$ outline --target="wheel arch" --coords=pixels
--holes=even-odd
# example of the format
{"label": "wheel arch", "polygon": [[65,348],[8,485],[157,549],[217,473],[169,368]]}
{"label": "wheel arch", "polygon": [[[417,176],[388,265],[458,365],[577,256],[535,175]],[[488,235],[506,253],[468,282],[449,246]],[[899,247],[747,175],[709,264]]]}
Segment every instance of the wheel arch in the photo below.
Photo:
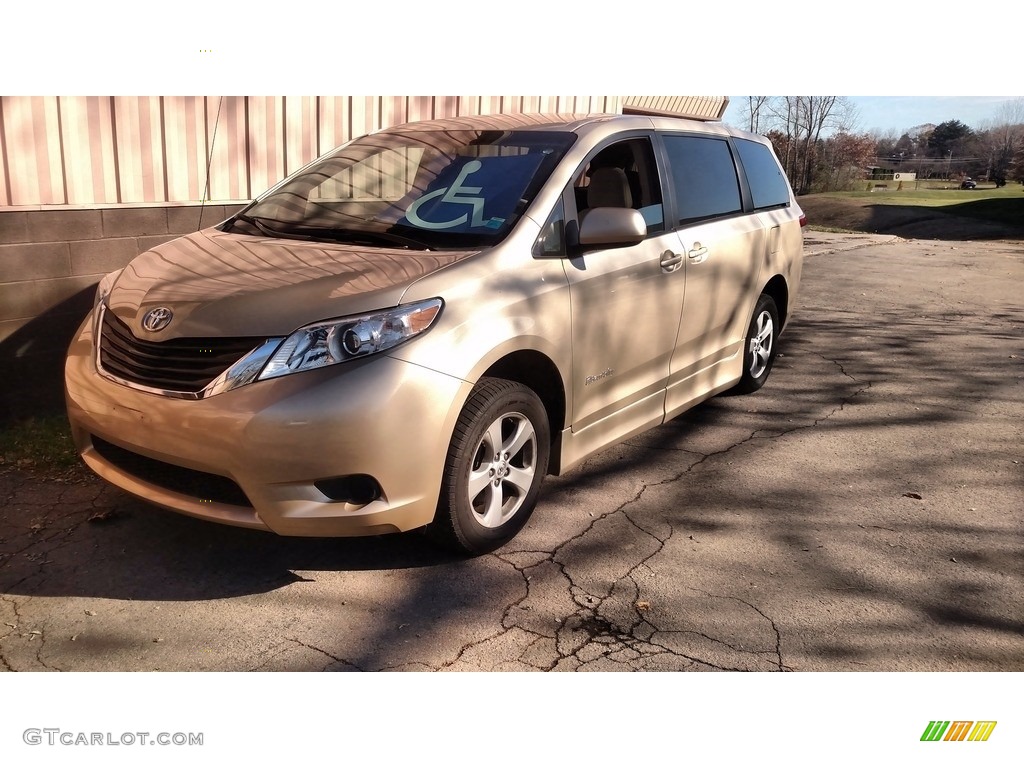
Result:
{"label": "wheel arch", "polygon": [[775,304],[779,317],[780,331],[785,328],[789,314],[789,287],[784,277],[779,274],[775,274],[765,285],[761,290],[761,294],[765,294],[771,297]]}
{"label": "wheel arch", "polygon": [[507,354],[489,366],[482,376],[499,378],[517,382],[532,389],[544,404],[550,426],[551,440],[551,451],[548,470],[549,474],[557,474],[560,470],[560,436],[565,424],[566,406],[565,390],[558,368],[550,358],[537,350],[519,350]]}

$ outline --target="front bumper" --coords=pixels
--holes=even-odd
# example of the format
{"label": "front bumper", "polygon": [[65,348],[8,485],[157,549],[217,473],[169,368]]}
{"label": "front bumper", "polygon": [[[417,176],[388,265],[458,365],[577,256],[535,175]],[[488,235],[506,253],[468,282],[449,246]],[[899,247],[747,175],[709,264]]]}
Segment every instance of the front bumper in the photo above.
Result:
{"label": "front bumper", "polygon": [[[91,319],[87,319],[69,350],[65,371],[67,407],[74,440],[85,463],[105,480],[152,503],[199,518],[293,536],[352,536],[411,530],[431,522],[435,512],[446,453],[455,422],[472,385],[462,380],[382,355],[360,361],[256,383],[198,401],[164,397],[123,386],[100,376],[95,367]],[[365,505],[332,500],[314,485],[319,480],[363,474],[375,478],[381,493]],[[206,491],[224,481],[236,483],[243,496],[232,497]],[[191,476],[192,483],[164,482],[159,471],[138,471],[143,467],[168,469],[167,476]]]}

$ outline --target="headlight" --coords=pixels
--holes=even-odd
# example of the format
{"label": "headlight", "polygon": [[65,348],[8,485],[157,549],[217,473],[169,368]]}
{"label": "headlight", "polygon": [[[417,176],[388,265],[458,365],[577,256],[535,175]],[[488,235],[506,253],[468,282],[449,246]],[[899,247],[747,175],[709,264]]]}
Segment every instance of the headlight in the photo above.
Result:
{"label": "headlight", "polygon": [[259,375],[259,381],[365,357],[393,348],[429,329],[440,313],[444,302],[436,298],[375,313],[345,318],[309,325],[294,332],[284,341]]}

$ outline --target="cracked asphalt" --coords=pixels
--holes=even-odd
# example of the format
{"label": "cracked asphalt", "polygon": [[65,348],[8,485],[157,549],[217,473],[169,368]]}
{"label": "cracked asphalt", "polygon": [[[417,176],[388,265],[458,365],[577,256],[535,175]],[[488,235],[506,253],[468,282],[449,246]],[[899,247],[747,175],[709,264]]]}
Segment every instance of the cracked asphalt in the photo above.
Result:
{"label": "cracked asphalt", "polygon": [[1024,671],[1024,497],[1022,435],[1024,420],[1024,242],[951,242],[809,232],[801,297],[768,385],[754,396],[716,398],[670,423],[602,453],[562,478],[549,478],[533,519],[515,541],[492,555],[461,561],[436,552],[418,534],[360,539],[289,539],[201,522],[152,507],[90,478],[45,479],[8,467],[0,475],[0,670],[566,671],[838,670]]}

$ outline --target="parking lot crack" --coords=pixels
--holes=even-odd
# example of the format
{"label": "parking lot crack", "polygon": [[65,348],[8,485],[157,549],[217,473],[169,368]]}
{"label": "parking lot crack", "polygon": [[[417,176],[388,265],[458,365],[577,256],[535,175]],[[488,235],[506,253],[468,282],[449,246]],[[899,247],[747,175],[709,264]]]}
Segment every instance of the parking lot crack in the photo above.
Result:
{"label": "parking lot crack", "polygon": [[[813,353],[822,359],[838,368],[841,374],[852,381],[858,383],[865,383],[848,372],[845,367],[840,361],[833,358],[830,358],[820,353]],[[871,385],[870,382],[866,382],[868,389]]]}
{"label": "parking lot crack", "polygon": [[[727,595],[717,595],[699,590],[692,590],[707,597],[722,600],[730,600],[741,604],[752,610],[768,622],[774,637],[774,641],[772,653],[774,657],[774,663],[778,671],[793,671],[791,667],[785,664],[782,653],[782,641],[781,632],[774,620],[755,605],[741,598]],[[763,652],[752,651],[738,647],[699,632],[687,631],[690,633],[720,644],[733,650],[758,654]]]}
{"label": "parking lot crack", "polygon": [[[686,659],[696,664],[700,664],[719,671],[756,671],[749,667],[734,665],[727,666],[701,657],[680,651],[659,643],[652,639],[649,643],[653,646],[662,649],[664,654]],[[693,630],[657,630],[656,634],[666,636],[690,636],[698,638],[738,653],[747,654],[754,657],[765,656],[764,652],[751,651],[740,648],[704,633]],[[779,671],[792,671],[787,668],[777,667]]]}
{"label": "parking lot crack", "polygon": [[[738,667],[728,667],[700,657],[682,652],[652,639],[644,639],[636,635],[637,628],[648,623],[644,621],[627,629],[619,627],[612,622],[596,613],[581,617],[577,630],[587,632],[590,638],[572,653],[564,655],[561,659],[574,658],[581,664],[592,663],[598,659],[611,657],[626,651],[636,655],[628,662],[633,668],[645,660],[666,656],[684,660],[689,665],[699,665],[722,671],[747,671]],[[664,632],[651,625],[655,634],[681,634],[673,631]],[[714,642],[720,642],[710,638],[704,638]]]}
{"label": "parking lot crack", "polygon": [[35,655],[36,660],[40,665],[46,669],[56,671],[65,671],[59,667],[47,663],[42,657],[46,647],[47,635],[45,627],[39,631],[39,647]]}
{"label": "parking lot crack", "polygon": [[[550,668],[555,669],[569,659],[582,665],[621,654],[635,655],[627,664],[634,668],[646,659],[665,655],[684,660],[690,665],[703,665],[709,668],[725,670],[732,669],[699,657],[685,654],[649,639],[659,630],[648,619],[643,601],[639,599],[641,590],[636,578],[637,571],[648,566],[649,561],[660,554],[675,531],[670,528],[668,536],[660,537],[646,527],[628,509],[638,503],[651,488],[678,481],[697,465],[717,454],[702,455],[672,478],[654,483],[646,483],[630,498],[615,508],[595,518],[582,531],[560,543],[552,552],[551,562],[558,566],[568,585],[570,599],[578,606],[577,611],[559,620],[557,658]],[[656,547],[614,579],[612,587],[604,594],[592,594],[577,583],[573,577],[571,563],[561,555],[569,545],[584,538],[603,520],[620,513],[637,530],[657,542]],[[632,586],[633,603],[637,618],[627,626],[620,626],[606,614],[605,605],[611,598],[614,585],[626,579]],[[757,437],[755,432],[743,442]],[[724,453],[736,447],[731,445]]]}
{"label": "parking lot crack", "polygon": [[17,602],[14,600],[4,595],[0,595],[0,601],[9,604],[12,608],[14,621],[2,625],[0,635],[0,665],[7,671],[16,671],[4,653],[3,642],[17,631],[18,627],[21,623],[21,618]]}
{"label": "parking lot crack", "polygon": [[451,659],[443,663],[438,667],[438,671],[452,668],[461,661],[469,653],[474,649],[494,641],[507,635],[514,630],[524,631],[539,638],[543,636],[518,626],[510,627],[503,627],[502,629],[483,638],[464,644]]}
{"label": "parking lot crack", "polygon": [[787,666],[784,661],[782,651],[782,641],[781,632],[773,619],[762,611],[755,605],[739,598],[733,598],[748,606],[769,622],[775,637],[775,655],[779,671],[793,671],[791,667]]}
{"label": "parking lot crack", "polygon": [[[645,483],[632,497],[613,509],[593,517],[583,529],[572,536],[562,541],[552,550],[551,563],[560,564],[558,557],[559,553],[570,545],[584,538],[591,533],[595,526],[602,521],[621,513],[630,506],[638,503],[649,488],[666,483],[670,480],[657,483]],[[685,472],[672,480],[682,476]]]}
{"label": "parking lot crack", "polygon": [[[872,387],[872,382],[859,379],[848,373],[843,365],[838,361],[819,354],[822,359],[835,365],[845,377],[861,385],[854,392],[841,398],[838,404],[825,414],[814,419],[808,423],[771,429],[758,429],[748,437],[719,452],[707,455],[705,459],[728,453],[733,450],[753,440],[768,439],[776,439],[802,431],[819,427],[852,404],[856,398],[862,395]],[[703,458],[698,464],[704,462]]]}
{"label": "parking lot crack", "polygon": [[361,672],[368,671],[351,661],[337,656],[322,648],[300,640],[296,638],[286,638],[291,642],[297,645],[324,655],[331,659],[335,662],[349,666]]}
{"label": "parking lot crack", "polygon": [[[659,657],[671,657],[684,661],[688,667],[699,665],[709,668],[727,671],[743,669],[739,667],[728,667],[695,655],[685,653],[651,639],[660,631],[649,619],[650,606],[641,598],[641,588],[636,578],[637,571],[649,567],[649,561],[661,554],[675,531],[670,529],[668,536],[661,537],[647,530],[625,511],[624,516],[635,528],[658,542],[657,547],[630,567],[625,574],[617,579],[607,594],[592,594],[574,582],[567,563],[558,563],[569,585],[570,596],[579,609],[560,623],[558,657],[552,669],[569,660],[582,666],[603,660],[641,670],[647,661]],[[620,624],[612,617],[614,610],[613,598],[618,601],[630,601],[636,618],[628,624]],[[624,591],[614,585],[629,584]],[[713,638],[707,637],[710,642],[721,643]]]}

